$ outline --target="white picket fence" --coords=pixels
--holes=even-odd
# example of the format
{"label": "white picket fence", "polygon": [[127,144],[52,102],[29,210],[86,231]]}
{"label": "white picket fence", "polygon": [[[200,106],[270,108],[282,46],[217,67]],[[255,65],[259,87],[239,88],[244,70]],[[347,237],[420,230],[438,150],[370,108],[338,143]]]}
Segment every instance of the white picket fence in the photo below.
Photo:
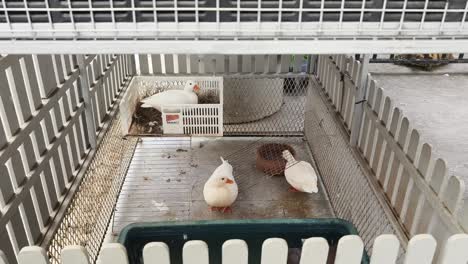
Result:
{"label": "white picket fence", "polygon": [[[449,264],[466,264],[468,260],[468,234],[460,234],[454,235],[448,239],[443,247],[442,255],[438,261],[434,258],[437,245],[436,240],[430,235],[423,234],[413,237],[409,242],[404,262],[406,264],[428,264],[432,263]],[[370,264],[395,264],[400,246],[398,238],[393,235],[381,235],[375,239]],[[336,249],[335,264],[359,264],[362,260],[364,247],[361,238],[355,235],[349,235],[341,238]],[[300,264],[326,264],[329,254],[329,246],[326,239],[319,237],[314,237],[305,240],[301,252]],[[288,243],[282,238],[269,238],[262,244],[261,264],[286,264],[288,260]],[[233,239],[225,242],[222,247],[222,264],[248,264],[248,244],[242,240]],[[182,257],[184,264],[209,264],[209,246],[203,241],[195,240],[186,242],[183,248]],[[143,249],[143,260],[145,264],[155,263],[162,264],[170,264],[170,249],[164,242],[150,242]],[[100,256],[101,264],[129,264],[125,247],[118,243],[103,244]],[[45,251],[42,247],[33,246],[23,248],[18,255],[18,264],[50,264]],[[61,253],[62,264],[90,264],[89,257],[85,249],[80,246],[66,246]],[[1,251],[0,250],[0,264],[9,264]]]}
{"label": "white picket fence", "polygon": [[[342,55],[336,56],[319,56],[317,76],[325,93],[352,137],[353,124],[359,116],[362,121],[357,130],[356,148],[372,172],[374,177],[370,179],[380,191],[385,194],[389,205],[400,223],[410,236],[422,233],[430,233],[440,241],[444,241],[452,234],[468,231],[468,203],[464,203],[462,198],[465,188],[464,182],[456,176],[448,174],[445,161],[435,155],[430,144],[420,141],[420,133],[412,127],[410,120],[404,116],[402,110],[395,106],[391,98],[385,95],[385,92],[371,76],[362,73],[362,64],[353,57]],[[367,93],[363,100],[356,95],[362,83]],[[354,110],[359,104],[363,104],[361,112]],[[367,77],[367,81],[360,79]]]}

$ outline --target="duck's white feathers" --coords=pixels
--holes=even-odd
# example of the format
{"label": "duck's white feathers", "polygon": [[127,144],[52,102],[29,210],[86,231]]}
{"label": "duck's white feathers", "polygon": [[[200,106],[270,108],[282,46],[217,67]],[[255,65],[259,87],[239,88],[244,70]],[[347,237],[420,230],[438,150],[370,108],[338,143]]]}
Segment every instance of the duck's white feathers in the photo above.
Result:
{"label": "duck's white feathers", "polygon": [[317,175],[314,169],[310,163],[303,161],[296,161],[292,155],[288,151],[284,156],[287,160],[285,172],[285,177],[287,181],[292,187],[301,192],[314,193],[318,192],[317,181]]}
{"label": "duck's white feathers", "polygon": [[[205,200],[209,206],[216,207],[228,207],[232,205],[236,199],[238,194],[238,187],[233,175],[233,169],[232,165],[221,157],[223,163],[217,167],[205,184],[203,192]],[[234,182],[230,184],[223,184],[221,178],[229,179]]]}
{"label": "duck's white feathers", "polygon": [[182,90],[168,90],[153,95],[142,100],[141,101],[142,103],[141,107],[148,108],[154,108],[161,112],[162,105],[185,104],[198,104],[198,99],[197,95],[193,92]]}

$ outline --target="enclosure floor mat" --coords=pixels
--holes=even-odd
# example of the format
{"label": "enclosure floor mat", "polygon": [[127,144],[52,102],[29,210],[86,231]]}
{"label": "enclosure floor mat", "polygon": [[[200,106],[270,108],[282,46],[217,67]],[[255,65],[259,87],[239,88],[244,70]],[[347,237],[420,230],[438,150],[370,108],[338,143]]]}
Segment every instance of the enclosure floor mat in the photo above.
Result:
{"label": "enclosure floor mat", "polygon": [[[321,181],[318,194],[292,193],[288,191],[289,186],[283,176],[268,176],[256,169],[256,149],[261,145],[268,143],[283,143],[291,145],[297,153],[297,159],[311,162],[305,142],[302,138],[258,138],[254,137],[232,138],[162,138],[142,138],[138,144],[117,204],[112,229],[114,235],[119,233],[126,225],[136,222],[144,222],[186,220],[235,219],[333,217],[331,206],[325,195]],[[204,184],[216,167],[221,164],[220,155],[228,160],[234,167],[234,175],[239,187],[239,196],[232,208],[232,213],[211,212],[203,199],[203,188]]]}

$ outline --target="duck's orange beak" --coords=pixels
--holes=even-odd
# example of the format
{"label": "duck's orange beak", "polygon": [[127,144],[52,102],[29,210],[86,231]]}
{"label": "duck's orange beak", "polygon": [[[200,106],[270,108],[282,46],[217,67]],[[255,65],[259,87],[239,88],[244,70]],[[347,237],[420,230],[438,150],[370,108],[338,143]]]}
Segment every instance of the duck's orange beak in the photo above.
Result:
{"label": "duck's orange beak", "polygon": [[200,90],[200,88],[196,83],[193,88],[194,93],[195,92],[199,92]]}
{"label": "duck's orange beak", "polygon": [[227,179],[226,182],[228,184],[232,184],[235,182],[233,180],[229,179]]}

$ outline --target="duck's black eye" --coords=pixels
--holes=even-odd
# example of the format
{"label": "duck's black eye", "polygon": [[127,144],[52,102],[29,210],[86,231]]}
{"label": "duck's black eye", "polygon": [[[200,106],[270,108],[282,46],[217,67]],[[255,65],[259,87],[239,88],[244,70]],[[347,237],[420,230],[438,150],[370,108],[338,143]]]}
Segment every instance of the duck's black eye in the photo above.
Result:
{"label": "duck's black eye", "polygon": [[224,177],[220,179],[223,181],[226,179]]}

